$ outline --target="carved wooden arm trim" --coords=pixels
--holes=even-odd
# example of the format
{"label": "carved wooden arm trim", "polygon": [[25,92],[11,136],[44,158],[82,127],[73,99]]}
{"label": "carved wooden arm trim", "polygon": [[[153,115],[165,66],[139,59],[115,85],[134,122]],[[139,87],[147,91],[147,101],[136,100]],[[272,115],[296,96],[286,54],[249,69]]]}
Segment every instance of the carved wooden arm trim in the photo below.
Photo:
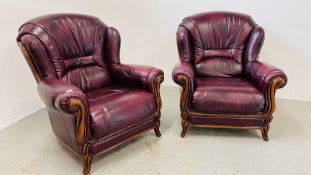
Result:
{"label": "carved wooden arm trim", "polygon": [[156,76],[154,81],[155,81],[154,91],[155,93],[157,106],[157,110],[154,116],[155,117],[155,121],[154,130],[157,136],[159,137],[161,136],[160,129],[159,131],[160,126],[161,110],[160,112],[162,105],[162,103],[160,93],[160,86],[161,84],[164,80],[164,75],[162,74]]}
{"label": "carved wooden arm trim", "polygon": [[190,82],[189,78],[185,75],[178,75],[177,78],[178,83],[181,85],[182,85],[182,91],[180,101],[181,116],[183,120],[185,120],[187,119],[189,115],[188,110],[189,112],[188,105],[190,104],[188,104],[190,96]]}
{"label": "carved wooden arm trim", "polygon": [[83,170],[83,174],[85,175],[89,175],[91,166],[91,162],[93,161],[94,157],[95,156],[91,154],[90,149],[90,142],[87,138],[87,125],[88,117],[87,110],[85,105],[80,99],[76,98],[71,98],[68,103],[70,111],[74,113],[76,117],[76,138],[79,145],[80,152],[82,153],[82,158],[84,166]]}
{"label": "carved wooden arm trim", "polygon": [[272,115],[274,112],[276,107],[275,98],[275,94],[277,89],[283,86],[286,82],[284,78],[280,76],[278,76],[274,78],[273,81],[271,81],[268,91],[267,96],[268,107],[267,112],[265,118],[265,124],[267,124],[271,122],[272,120]]}
{"label": "carved wooden arm trim", "polygon": [[74,113],[76,117],[76,139],[79,145],[80,151],[84,154],[90,153],[89,152],[89,142],[87,138],[87,118],[88,118],[86,106],[84,104],[80,99],[76,98],[71,98],[68,103],[70,111]]}
{"label": "carved wooden arm trim", "polygon": [[157,108],[157,113],[160,112],[161,106],[162,108],[162,103],[160,93],[160,86],[161,84],[164,80],[164,75],[160,74],[161,75],[157,75],[155,78],[155,88],[154,90],[156,98],[157,105],[158,109]]}

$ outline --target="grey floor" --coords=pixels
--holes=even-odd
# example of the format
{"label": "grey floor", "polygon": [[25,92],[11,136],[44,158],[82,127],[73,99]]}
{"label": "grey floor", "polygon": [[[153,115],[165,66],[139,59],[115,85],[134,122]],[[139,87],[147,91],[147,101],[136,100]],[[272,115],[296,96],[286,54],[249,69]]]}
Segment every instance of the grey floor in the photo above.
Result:
{"label": "grey floor", "polygon": [[[158,139],[152,131],[137,139],[99,158],[92,165],[92,175],[156,175],[160,174],[167,175],[173,174],[188,175],[212,174],[217,175],[235,174],[256,175],[274,175],[311,174],[311,103],[283,100],[277,100],[277,107],[269,134],[271,139],[268,143],[262,140],[260,131],[252,130],[206,129],[190,129],[185,138],[180,138],[179,94],[179,88],[166,88],[161,89],[163,102],[161,131],[163,136]],[[0,132],[0,174],[11,175],[82,175],[82,170],[81,162],[69,151],[60,145],[51,130],[46,110],[42,110],[5,129]]]}

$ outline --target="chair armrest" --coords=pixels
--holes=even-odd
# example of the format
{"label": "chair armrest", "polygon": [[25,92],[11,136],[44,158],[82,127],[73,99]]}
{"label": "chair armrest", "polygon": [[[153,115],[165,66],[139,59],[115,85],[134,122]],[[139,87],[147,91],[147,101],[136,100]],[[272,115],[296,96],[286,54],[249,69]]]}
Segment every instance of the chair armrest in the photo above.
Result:
{"label": "chair armrest", "polygon": [[86,106],[86,101],[85,94],[77,87],[73,85],[55,78],[48,77],[41,80],[38,84],[38,89],[39,95],[45,104],[49,106],[54,107],[59,110],[61,111],[68,112],[73,112],[70,108],[69,103],[71,99],[80,99]]}
{"label": "chair armrest", "polygon": [[120,83],[123,84],[133,87],[137,88],[141,88],[155,94],[156,84],[156,77],[160,77],[162,83],[164,76],[163,71],[159,69],[153,67],[140,65],[120,64],[116,64],[114,65],[113,65],[111,70],[113,78]]}
{"label": "chair armrest", "polygon": [[273,82],[274,81],[279,81],[276,86],[276,89],[281,88],[285,86],[287,82],[287,77],[282,70],[279,69],[269,64],[257,61],[253,61],[246,64],[246,77],[252,82],[265,94],[269,91],[269,87]]}
{"label": "chair armrest", "polygon": [[181,62],[177,64],[174,68],[172,75],[172,77],[175,82],[183,87],[182,89],[180,101],[180,106],[182,113],[188,111],[189,111],[190,107],[191,95],[193,93],[194,87],[194,75],[195,77],[194,71],[190,62],[182,61]]}
{"label": "chair armrest", "polygon": [[192,66],[191,63],[183,61],[182,61],[175,66],[173,70],[172,77],[175,82],[180,85],[183,86],[187,83],[189,83],[190,87],[189,91],[190,90],[192,93],[194,86],[194,71]]}

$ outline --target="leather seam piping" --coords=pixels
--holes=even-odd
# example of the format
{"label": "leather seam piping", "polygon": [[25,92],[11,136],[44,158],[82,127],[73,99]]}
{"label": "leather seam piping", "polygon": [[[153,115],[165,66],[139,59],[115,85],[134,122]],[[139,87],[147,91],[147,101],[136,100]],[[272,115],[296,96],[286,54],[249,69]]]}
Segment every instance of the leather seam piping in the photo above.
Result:
{"label": "leather seam piping", "polygon": [[234,50],[236,46],[236,42],[238,37],[239,36],[242,29],[242,28],[246,22],[247,18],[245,18],[242,24],[239,29],[239,30],[235,38],[235,40],[232,48],[231,49],[231,55],[233,55],[233,48]]}
{"label": "leather seam piping", "polygon": [[[180,39],[177,38],[178,52],[182,52],[180,54],[180,58],[181,56],[182,60],[191,62],[189,61],[191,61],[191,57],[190,52],[191,54],[192,49],[190,49],[189,40],[189,32],[185,26],[182,25],[178,26],[182,28],[186,31],[184,32],[187,32],[187,36],[185,36],[185,40],[184,41],[186,45],[186,49],[188,54],[185,54],[183,50],[181,46],[181,42]],[[179,29],[178,28],[177,34],[179,33]],[[187,59],[182,59],[184,58],[184,54],[186,58]]]}
{"label": "leather seam piping", "polygon": [[125,128],[123,128],[113,133],[110,133],[110,134],[97,139],[96,138],[96,142],[101,141],[107,138],[112,136],[117,135],[121,132],[128,129],[132,128],[138,125],[142,124],[147,121],[151,119],[155,116],[157,112],[154,112],[156,113],[152,115],[146,119],[141,122],[131,125]]}
{"label": "leather seam piping", "polygon": [[96,18],[95,32],[94,33],[92,47],[92,57],[91,57],[94,62],[95,62],[93,58],[94,54],[94,45],[97,34],[96,36],[97,32],[98,26],[98,18]]}
{"label": "leather seam piping", "polygon": [[[264,32],[262,32],[263,34],[262,40],[258,49],[257,52],[255,59],[257,61],[261,50],[265,39],[265,35]],[[259,26],[255,26],[258,27],[259,29]],[[254,60],[253,59],[253,61],[254,61]]]}
{"label": "leather seam piping", "polygon": [[[32,23],[26,23],[23,25],[30,24],[36,26],[40,28],[48,34],[54,42],[59,51],[62,55],[64,58],[63,54],[64,55],[61,51],[56,41],[52,35],[45,29],[43,28],[45,27]],[[54,64],[52,64],[55,70],[57,70]],[[62,78],[60,77],[56,74],[58,77],[58,78]]]}
{"label": "leather seam piping", "polygon": [[195,27],[199,34],[202,46],[202,49],[206,48],[205,47],[205,45],[204,45],[201,33],[198,28],[194,21],[188,18],[185,18],[185,20],[187,20],[191,22]]}
{"label": "leather seam piping", "polygon": [[27,24],[31,24],[40,28],[48,34],[54,42],[57,47],[58,48],[60,53],[63,55],[64,55],[61,51],[58,45],[57,44],[57,43],[53,36],[42,26],[32,23],[25,23]]}
{"label": "leather seam piping", "polygon": [[[47,53],[50,58],[51,58],[50,54],[47,52],[44,42],[36,35],[35,35],[32,33],[26,33],[22,35],[21,38],[26,35],[29,35],[34,37],[38,39],[44,47],[44,51]],[[36,69],[37,74],[40,76],[40,74],[36,65],[34,64],[32,58],[31,61],[32,63]],[[47,65],[45,61],[45,59],[43,62],[45,67],[49,69],[46,70],[50,70]],[[27,50],[28,54],[30,54],[29,50],[28,52]],[[40,77],[41,80],[43,77]],[[57,74],[55,71],[56,75],[57,77]],[[26,49],[25,45],[24,48]],[[54,65],[53,62],[52,65]]]}

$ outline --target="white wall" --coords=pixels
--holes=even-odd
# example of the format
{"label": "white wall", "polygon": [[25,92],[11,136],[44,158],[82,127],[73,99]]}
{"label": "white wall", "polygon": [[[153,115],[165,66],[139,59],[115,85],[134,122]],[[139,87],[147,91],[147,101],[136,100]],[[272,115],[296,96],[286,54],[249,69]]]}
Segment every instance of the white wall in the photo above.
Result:
{"label": "white wall", "polygon": [[122,39],[121,58],[124,63],[131,63],[152,65],[163,69],[165,73],[165,86],[176,86],[171,79],[171,70],[178,60],[175,37],[178,25],[184,16],[204,11],[225,10],[242,12],[253,16],[254,20],[266,30],[266,40],[261,53],[261,60],[272,64],[284,70],[289,80],[288,85],[277,93],[277,97],[286,99],[311,101],[311,67],[311,36],[310,32],[311,26],[310,14],[311,4],[308,0],[293,1],[289,0],[278,0],[270,1],[252,0],[248,1],[240,0],[195,0],[191,1],[183,0],[137,0],[133,1],[123,0],[113,0],[109,1],[95,0],[91,1],[81,0],[39,0],[25,1],[12,0],[0,2],[0,40],[0,98],[0,129],[28,115],[44,106],[37,94],[35,81],[15,42],[18,27],[27,20],[40,15],[49,13],[64,12],[87,13],[97,16],[107,24],[116,28],[120,31]]}
{"label": "white wall", "polygon": [[66,1],[60,0],[47,1],[39,0],[26,1],[14,0],[0,0],[0,25],[1,23],[0,32],[0,83],[1,81],[0,90],[0,129],[5,127],[22,118],[44,107],[44,105],[37,94],[36,83],[28,66],[20,51],[16,41],[17,31],[19,27],[23,22],[39,15],[50,13],[63,12],[90,13],[87,1],[77,0]]}

